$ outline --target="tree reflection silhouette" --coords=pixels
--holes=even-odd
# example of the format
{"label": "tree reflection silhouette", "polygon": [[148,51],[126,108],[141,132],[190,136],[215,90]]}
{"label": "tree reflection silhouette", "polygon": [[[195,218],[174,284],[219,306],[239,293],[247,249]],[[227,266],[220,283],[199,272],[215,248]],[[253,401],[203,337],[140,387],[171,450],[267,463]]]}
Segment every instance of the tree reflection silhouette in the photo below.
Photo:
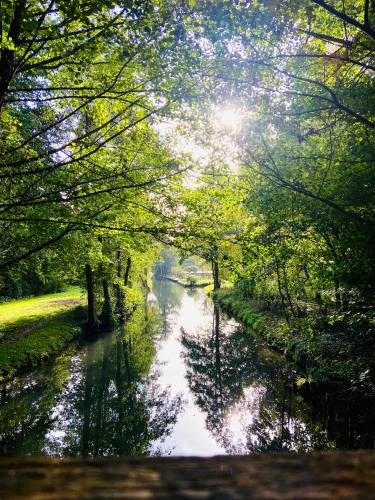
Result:
{"label": "tree reflection silhouette", "polygon": [[[161,389],[157,382],[158,373],[150,373],[160,335],[161,318],[155,303],[150,302],[146,317],[143,308],[137,309],[126,326],[100,337],[78,350],[73,345],[67,353],[2,386],[0,393],[0,455],[36,455],[47,454],[61,456],[126,455],[159,454],[158,444],[171,433],[181,408],[181,397],[172,398],[169,389]],[[153,290],[159,296],[165,321],[174,329],[180,320],[197,328],[198,323],[202,328],[192,333],[182,332],[183,357],[189,386],[196,403],[206,415],[206,426],[220,445],[229,453],[244,453],[277,450],[303,451],[335,447],[346,448],[374,447],[374,398],[370,395],[364,398],[354,392],[329,394],[316,387],[314,391],[304,386],[304,398],[293,389],[294,370],[285,358],[265,348],[259,340],[234,322],[223,317],[201,291],[187,291],[195,297],[188,301],[188,314],[175,321],[185,290],[177,285],[165,281]],[[198,321],[190,321],[196,298],[199,309]],[[183,431],[193,434],[197,429],[189,428]],[[201,452],[206,453],[203,442]]]}
{"label": "tree reflection silhouette", "polygon": [[64,433],[63,440],[54,439],[54,433],[48,445],[48,452],[53,454],[75,456],[144,455],[157,452],[151,443],[164,439],[171,431],[181,407],[181,397],[171,398],[168,389],[161,390],[152,376],[139,373],[133,360],[140,354],[132,351],[132,346],[123,330],[118,331],[109,333],[103,338],[88,346],[84,363],[85,370],[82,377],[77,379],[70,391],[66,391],[59,402],[65,409],[58,422]]}
{"label": "tree reflection silhouette", "polygon": [[[187,369],[187,380],[199,406],[206,414],[206,426],[228,453],[241,453],[271,450],[294,449],[308,449],[311,445],[311,435],[305,424],[308,409],[300,398],[296,398],[291,381],[291,371],[287,364],[262,348],[258,341],[250,334],[232,322],[221,321],[219,311],[215,305],[213,312],[212,327],[208,330],[201,330],[197,336],[183,331],[181,339],[185,349],[184,358]],[[241,420],[241,430],[233,429],[231,424],[234,417]]]}
{"label": "tree reflection silhouette", "polygon": [[[159,453],[154,442],[162,442],[170,433],[181,409],[181,396],[171,397],[169,389],[161,389],[156,382],[156,376],[149,373],[155,353],[154,339],[157,329],[145,322],[142,309],[125,328],[120,328],[101,336],[78,351],[44,366],[21,380],[19,390],[16,381],[11,384],[12,390],[2,392],[4,406],[0,408],[0,453],[5,454],[45,454],[63,456],[145,455]],[[149,317],[157,324],[161,320],[152,312]]]}
{"label": "tree reflection silhouette", "polygon": [[45,436],[51,425],[50,410],[57,396],[64,388],[69,377],[69,358],[72,353],[60,357],[58,363],[54,364],[46,369],[37,369],[22,377],[18,377],[10,383],[2,385],[0,404],[0,455],[10,455],[17,453],[24,455],[31,455],[40,454],[44,444]]}

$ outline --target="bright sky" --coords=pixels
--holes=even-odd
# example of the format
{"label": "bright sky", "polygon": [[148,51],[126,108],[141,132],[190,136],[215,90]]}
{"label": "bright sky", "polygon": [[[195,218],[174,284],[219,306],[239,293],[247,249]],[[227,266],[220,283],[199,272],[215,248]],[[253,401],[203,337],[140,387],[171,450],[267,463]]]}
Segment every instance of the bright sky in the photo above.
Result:
{"label": "bright sky", "polygon": [[239,133],[243,124],[244,116],[244,112],[238,107],[231,105],[227,105],[223,106],[215,106],[213,109],[211,114],[212,118],[211,118],[214,128],[218,131],[233,135],[234,134]]}
{"label": "bright sky", "polygon": [[[199,132],[194,138],[193,133],[184,132],[180,121],[176,120],[168,120],[158,123],[156,128],[162,139],[177,156],[190,156],[194,164],[204,167],[208,166],[213,157],[219,155],[230,168],[234,171],[238,168],[238,163],[237,158],[239,151],[238,145],[236,141],[244,125],[245,115],[244,111],[239,107],[231,103],[212,106],[207,114],[209,127],[212,132],[212,144],[204,144],[204,140],[199,143]],[[206,133],[202,126],[202,134]],[[194,177],[199,177],[198,172]]]}

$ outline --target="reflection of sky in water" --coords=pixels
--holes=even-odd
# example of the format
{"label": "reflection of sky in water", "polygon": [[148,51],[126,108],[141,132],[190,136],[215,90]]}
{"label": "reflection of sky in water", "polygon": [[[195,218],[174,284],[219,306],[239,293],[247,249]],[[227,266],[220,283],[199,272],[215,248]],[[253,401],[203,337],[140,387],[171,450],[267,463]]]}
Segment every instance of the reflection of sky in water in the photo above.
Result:
{"label": "reflection of sky in water", "polygon": [[56,398],[56,402],[50,411],[50,417],[52,421],[51,429],[45,434],[45,443],[43,449],[44,454],[49,455],[63,455],[63,451],[66,444],[66,440],[70,429],[75,429],[76,439],[79,440],[79,428],[75,428],[74,423],[80,420],[80,416],[74,407],[74,403],[72,395],[79,391],[79,387],[82,382],[84,367],[82,361],[82,353],[71,357],[71,370],[67,384],[61,394]]}
{"label": "reflection of sky in water", "polygon": [[[163,452],[175,455],[208,455],[230,453],[249,453],[249,448],[262,446],[261,438],[265,436],[271,442],[284,441],[287,434],[288,449],[297,449],[291,437],[295,432],[295,418],[289,414],[287,418],[280,417],[277,406],[271,408],[273,419],[269,426],[266,420],[259,437],[259,420],[263,422],[260,410],[264,404],[267,408],[268,388],[258,380],[247,385],[240,386],[239,393],[223,402],[225,395],[213,394],[210,402],[206,395],[207,408],[201,408],[196,401],[199,396],[204,399],[204,392],[210,393],[209,385],[198,388],[198,394],[194,394],[194,389],[189,382],[186,361],[186,352],[181,342],[181,332],[185,332],[196,341],[197,345],[205,345],[211,356],[212,366],[216,356],[213,338],[215,326],[214,308],[211,300],[200,290],[192,290],[180,289],[179,294],[178,308],[174,307],[166,316],[170,334],[160,342],[153,369],[158,371],[158,379],[162,386],[169,385],[173,394],[182,393],[185,403],[184,412],[180,414],[171,434],[160,447]],[[218,327],[218,350],[221,357],[218,370],[226,353],[221,344],[232,337],[235,331],[241,329],[235,321],[221,318]],[[302,440],[309,449],[311,445],[307,430],[302,422],[298,422],[299,432],[307,434]],[[210,371],[209,367],[204,365],[205,357],[197,370]],[[266,372],[265,383],[272,386],[271,374]],[[166,284],[172,291],[177,285]],[[250,337],[246,343],[252,344]],[[218,416],[215,423],[215,410]],[[249,359],[249,364],[254,360]],[[194,367],[190,374],[194,373]]]}
{"label": "reflection of sky in water", "polygon": [[[161,342],[154,365],[160,373],[159,382],[170,386],[173,393],[182,393],[185,401],[183,414],[179,417],[171,435],[162,446],[161,449],[174,455],[198,455],[202,456],[227,453],[225,449],[206,427],[206,415],[195,402],[195,396],[191,391],[186,376],[186,366],[181,360],[183,349],[181,342],[181,328],[199,339],[201,333],[212,329],[213,323],[213,307],[211,302],[201,290],[185,290],[178,311],[168,315],[168,322],[172,326],[170,334],[167,339]],[[240,440],[243,435],[243,429],[240,429],[240,412],[233,409],[228,415],[226,427],[235,440]],[[225,326],[231,331],[236,324],[233,320],[229,320]],[[224,324],[220,334],[224,334]]]}
{"label": "reflection of sky in water", "polygon": [[[311,417],[311,410],[300,395],[296,394],[290,379],[293,369],[285,359],[266,349],[250,334],[243,331],[236,322],[222,317],[202,290],[187,289],[166,281],[155,281],[149,298],[151,323],[143,330],[134,332],[132,348],[120,328],[78,349],[72,346],[62,355],[6,384],[0,392],[0,454],[27,455],[45,454],[58,456],[160,454],[207,456],[228,453],[232,454],[285,449],[299,451],[331,447],[337,434],[342,440],[342,447],[349,447],[356,437],[368,436],[363,444],[373,446],[373,425],[365,419],[367,407],[352,416],[347,402],[334,401],[328,408],[329,399],[325,398],[321,407],[315,406],[314,411],[320,411],[325,420]],[[157,342],[156,356],[152,363],[153,341]]]}
{"label": "reflection of sky in water", "polygon": [[205,415],[194,402],[194,396],[190,391],[186,377],[186,368],[181,359],[182,346],[180,341],[181,327],[190,331],[196,331],[201,326],[212,323],[212,308],[207,308],[207,299],[202,292],[188,294],[185,290],[178,313],[171,313],[167,319],[172,328],[170,334],[167,339],[161,342],[153,367],[160,373],[158,381],[162,386],[169,385],[173,394],[182,393],[184,401],[184,411],[179,417],[170,436],[160,446],[161,450],[166,453],[171,452],[172,455],[209,455],[226,453],[224,449],[218,444],[207,429],[205,423]]}

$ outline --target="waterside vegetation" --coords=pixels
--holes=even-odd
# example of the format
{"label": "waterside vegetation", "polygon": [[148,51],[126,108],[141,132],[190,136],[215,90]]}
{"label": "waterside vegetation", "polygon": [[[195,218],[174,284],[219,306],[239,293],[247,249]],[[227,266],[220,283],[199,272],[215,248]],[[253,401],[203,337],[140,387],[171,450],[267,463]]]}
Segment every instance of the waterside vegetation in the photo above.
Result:
{"label": "waterside vegetation", "polygon": [[358,312],[344,313],[333,310],[329,314],[316,311],[287,322],[281,312],[270,311],[258,304],[256,300],[252,300],[242,294],[241,286],[214,292],[214,299],[222,311],[235,318],[248,328],[250,333],[256,335],[271,347],[281,353],[294,362],[298,368],[298,375],[295,382],[299,388],[305,384],[312,385],[340,385],[342,390],[349,389],[360,393],[371,394],[374,388],[372,375],[373,365],[373,354],[375,346],[375,318],[371,315]]}
{"label": "waterside vegetation", "polygon": [[[0,9],[0,295],[0,357],[3,377],[62,348],[76,333],[77,320],[82,314],[79,288],[85,291],[85,320],[81,335],[85,340],[126,325],[131,317],[146,309],[151,272],[167,277],[176,263],[194,268],[193,255],[198,263],[186,285],[199,284],[199,272],[209,271],[220,306],[262,336],[264,340],[294,360],[301,371],[298,384],[342,383],[347,391],[374,392],[375,302],[375,181],[374,156],[375,124],[375,3],[367,0],[261,0],[250,2],[223,0],[140,1],[134,0],[8,0]],[[27,297],[59,292],[70,286],[77,287],[58,296],[22,300]],[[219,294],[228,281],[234,289]]]}

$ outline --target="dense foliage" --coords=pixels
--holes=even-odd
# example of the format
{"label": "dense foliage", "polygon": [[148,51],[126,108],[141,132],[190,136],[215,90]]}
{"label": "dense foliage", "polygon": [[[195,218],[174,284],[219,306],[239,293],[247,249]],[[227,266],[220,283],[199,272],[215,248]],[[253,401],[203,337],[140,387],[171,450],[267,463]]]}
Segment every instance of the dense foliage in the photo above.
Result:
{"label": "dense foliage", "polygon": [[[374,76],[375,13],[372,2],[355,0],[251,1],[100,1],[10,0],[3,3],[1,18],[0,95],[0,296],[12,297],[58,290],[67,282],[82,283],[94,270],[94,280],[102,282],[104,299],[108,293],[108,282],[113,283],[118,305],[126,295],[132,303],[129,275],[124,279],[125,264],[131,260],[133,279],[143,281],[157,253],[157,242],[172,243],[186,255],[194,253],[212,264],[215,288],[221,286],[221,274],[235,282],[243,301],[252,300],[252,306],[282,314],[287,326],[285,337],[303,351],[305,339],[314,336],[313,359],[323,359],[330,341],[335,356],[339,356],[338,339],[342,340],[347,359],[373,345],[375,280],[374,205],[375,182],[373,145],[375,125]],[[235,129],[216,126],[227,105],[236,108],[242,124]],[[182,149],[189,142],[210,157],[202,161]],[[161,132],[161,122],[173,123],[172,132],[167,139]],[[355,378],[374,369],[367,361]]]}

